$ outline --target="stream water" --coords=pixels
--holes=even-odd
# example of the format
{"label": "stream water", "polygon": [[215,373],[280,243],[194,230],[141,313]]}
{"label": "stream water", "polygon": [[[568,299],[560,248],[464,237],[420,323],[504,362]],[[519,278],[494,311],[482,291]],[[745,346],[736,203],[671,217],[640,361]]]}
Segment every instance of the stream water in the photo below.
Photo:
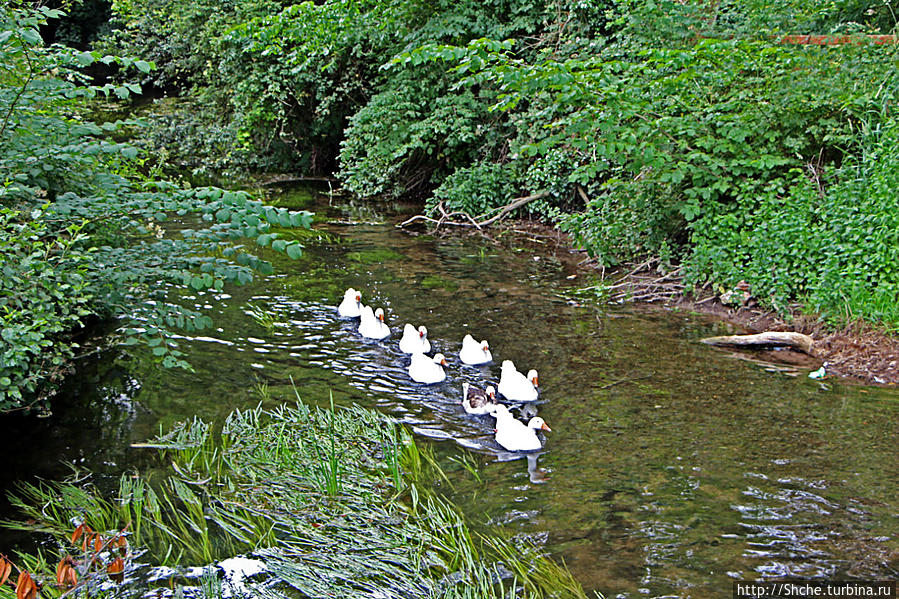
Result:
{"label": "stream water", "polygon": [[[223,294],[199,293],[184,300],[207,308],[217,328],[180,340],[196,373],[158,370],[151,364],[108,355],[97,364],[85,363],[68,400],[49,419],[29,424],[27,447],[14,435],[6,436],[6,451],[22,457],[6,470],[5,488],[18,478],[59,475],[59,460],[111,473],[141,464],[142,450],[128,448],[129,442],[145,440],[172,422],[197,416],[220,421],[233,409],[293,400],[292,379],[304,401],[326,405],[331,392],[337,405],[355,402],[392,415],[433,445],[450,480],[441,489],[482,528],[498,527],[564,561],[586,588],[613,597],[730,597],[732,580],[786,577],[878,580],[896,577],[899,566],[899,459],[899,394],[895,390],[809,380],[806,371],[767,367],[697,343],[701,337],[729,332],[729,326],[683,312],[597,306],[572,299],[572,290],[591,284],[548,240],[515,236],[498,245],[478,237],[437,239],[409,234],[392,226],[409,211],[394,205],[379,213],[365,206],[341,205],[300,192],[286,192],[273,198],[280,205],[314,210],[319,234],[305,240],[305,255],[295,262],[272,253],[277,274]],[[527,457],[505,453],[492,441],[493,419],[467,416],[458,405],[461,381],[496,384],[503,359],[539,371],[542,394],[534,409],[552,426],[543,452]],[[403,323],[426,324],[433,347],[450,358],[447,383],[428,387],[411,382],[397,345]],[[362,289],[364,302],[385,308],[394,336],[383,342],[361,341],[352,323],[336,318],[335,307],[346,287]],[[490,341],[496,362],[483,367],[460,366],[456,355],[467,332]],[[270,328],[250,317],[251,305],[274,317]]]}

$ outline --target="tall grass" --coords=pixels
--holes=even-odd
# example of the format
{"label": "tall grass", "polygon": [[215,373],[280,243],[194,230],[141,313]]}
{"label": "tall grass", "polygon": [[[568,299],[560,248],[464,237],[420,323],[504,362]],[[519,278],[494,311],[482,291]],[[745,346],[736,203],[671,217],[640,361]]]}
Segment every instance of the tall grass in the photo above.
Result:
{"label": "tall grass", "polygon": [[[246,595],[260,597],[444,597],[448,599],[507,597],[584,597],[572,575],[531,547],[520,548],[505,540],[473,533],[457,509],[430,489],[437,472],[433,456],[415,444],[407,432],[379,414],[356,407],[317,409],[298,400],[296,404],[266,411],[259,408],[231,413],[217,436],[210,425],[197,420],[174,427],[142,447],[159,453],[159,470],[123,475],[115,494],[82,483],[24,485],[13,501],[30,522],[11,524],[18,528],[50,532],[64,545],[75,523],[84,521],[97,531],[128,530],[130,546],[147,550],[138,559],[147,564],[208,566],[228,557],[249,553],[266,563],[265,581],[247,582]],[[133,580],[133,592],[118,595],[138,597],[159,583]],[[200,592],[206,597],[220,589],[207,570]]]}

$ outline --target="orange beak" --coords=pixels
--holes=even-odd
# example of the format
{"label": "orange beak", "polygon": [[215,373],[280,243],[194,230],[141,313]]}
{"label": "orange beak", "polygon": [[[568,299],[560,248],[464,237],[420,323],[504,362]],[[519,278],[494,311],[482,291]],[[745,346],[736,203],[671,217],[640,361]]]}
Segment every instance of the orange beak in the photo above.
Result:
{"label": "orange beak", "polygon": [[539,386],[538,379],[538,377],[535,377],[533,381],[534,386],[537,387]]}
{"label": "orange beak", "polygon": [[445,366],[449,365],[448,364],[445,358],[441,361],[441,365]]}
{"label": "orange beak", "polygon": [[384,322],[384,316],[383,314],[379,314],[378,317],[378,319],[382,322]]}
{"label": "orange beak", "polygon": [[423,331],[419,331],[419,334],[422,339],[425,335]]}
{"label": "orange beak", "polygon": [[357,293],[356,296],[356,300],[357,302],[361,302],[361,294]]}
{"label": "orange beak", "polygon": [[553,430],[544,422],[540,429],[551,432]]}

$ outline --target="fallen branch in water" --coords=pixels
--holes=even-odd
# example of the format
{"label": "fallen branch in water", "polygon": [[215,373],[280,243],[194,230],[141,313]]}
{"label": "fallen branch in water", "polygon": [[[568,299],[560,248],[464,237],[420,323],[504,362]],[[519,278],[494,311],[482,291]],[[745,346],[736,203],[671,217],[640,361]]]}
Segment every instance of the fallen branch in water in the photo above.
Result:
{"label": "fallen branch in water", "polygon": [[[442,202],[436,206],[441,213],[441,219],[436,219],[423,215],[416,215],[395,226],[402,228],[414,222],[421,220],[435,224],[435,228],[445,225],[468,227],[473,227],[479,230],[500,220],[513,211],[534,200],[549,196],[549,191],[542,191],[531,195],[519,198],[500,208],[498,213],[491,217],[484,219],[490,212],[485,213],[475,218],[468,213],[460,211],[447,213],[444,208]],[[462,217],[468,221],[452,220],[453,217]]]}
{"label": "fallen branch in water", "polygon": [[723,336],[704,338],[701,342],[716,346],[757,347],[790,347],[804,352],[811,355],[814,342],[813,338],[804,334],[793,332],[782,332],[769,331],[758,334]]}

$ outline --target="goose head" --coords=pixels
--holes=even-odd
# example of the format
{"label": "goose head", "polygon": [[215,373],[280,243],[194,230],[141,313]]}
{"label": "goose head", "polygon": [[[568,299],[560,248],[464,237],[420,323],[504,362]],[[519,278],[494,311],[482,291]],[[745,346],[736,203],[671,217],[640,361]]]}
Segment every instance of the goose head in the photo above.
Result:
{"label": "goose head", "polygon": [[492,402],[496,402],[496,391],[494,387],[492,386],[488,386],[485,391],[485,394],[489,397]]}
{"label": "goose head", "polygon": [[485,352],[487,352],[489,349],[489,345],[487,341],[488,340],[482,340],[481,343],[481,349]]}
{"label": "goose head", "polygon": [[527,379],[532,383],[535,388],[539,386],[538,381],[538,374],[536,370],[532,369],[527,373]]}
{"label": "goose head", "polygon": [[447,366],[448,365],[444,355],[442,353],[438,353],[433,357],[433,361],[437,364],[439,364],[443,366]]}
{"label": "goose head", "polygon": [[374,316],[383,323],[385,319],[385,314],[383,308],[379,308],[374,312]]}
{"label": "goose head", "polygon": [[422,325],[418,327],[418,333],[420,337],[420,338],[424,339],[427,335],[427,331],[426,327]]}
{"label": "goose head", "polygon": [[538,416],[533,418],[529,421],[527,426],[532,429],[539,430],[550,431],[552,430],[545,422],[541,417]]}

